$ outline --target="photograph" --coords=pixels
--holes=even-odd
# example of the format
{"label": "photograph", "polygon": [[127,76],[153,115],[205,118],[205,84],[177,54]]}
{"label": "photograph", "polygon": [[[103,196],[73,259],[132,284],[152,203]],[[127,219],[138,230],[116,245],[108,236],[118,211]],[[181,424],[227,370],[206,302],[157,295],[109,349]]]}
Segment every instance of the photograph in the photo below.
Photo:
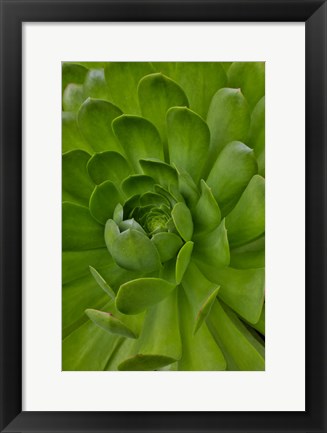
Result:
{"label": "photograph", "polygon": [[250,371],[265,371],[265,62],[96,62],[64,61],[62,66],[62,371]]}

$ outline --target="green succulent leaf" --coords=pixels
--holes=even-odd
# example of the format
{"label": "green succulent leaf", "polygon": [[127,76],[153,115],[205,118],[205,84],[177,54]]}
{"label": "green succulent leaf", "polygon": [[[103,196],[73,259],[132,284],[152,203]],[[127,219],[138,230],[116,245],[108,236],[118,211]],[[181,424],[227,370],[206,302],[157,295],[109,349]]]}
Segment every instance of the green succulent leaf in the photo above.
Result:
{"label": "green succulent leaf", "polygon": [[78,127],[77,121],[77,117],[75,112],[62,112],[62,149],[63,153],[73,150],[84,150],[92,155],[94,152],[93,148],[85,141]]}
{"label": "green succulent leaf", "polygon": [[101,308],[108,302],[108,298],[100,288],[96,284],[90,273],[88,275],[63,285],[62,296],[64,302],[64,306],[62,312],[62,333],[64,338],[81,326],[88,320],[84,313],[86,308]]}
{"label": "green succulent leaf", "polygon": [[265,276],[264,269],[238,269],[228,268],[217,271],[218,278],[221,286],[219,297],[229,306],[241,316],[245,318],[249,322],[254,324],[258,322],[261,312],[264,299],[264,278]]}
{"label": "green succulent leaf", "polygon": [[112,246],[120,234],[119,226],[118,225],[114,220],[110,219],[109,218],[105,225],[104,235],[105,243],[110,254],[112,255]]}
{"label": "green succulent leaf", "polygon": [[168,63],[152,63],[158,72],[159,71],[173,78],[185,91],[190,102],[190,108],[200,115],[205,120],[211,100],[216,91],[226,86],[227,82],[227,77],[224,69],[221,63],[215,62],[176,62]]}
{"label": "green succulent leaf", "polygon": [[183,286],[186,294],[192,307],[193,313],[193,324],[192,326],[193,334],[196,334],[204,322],[209,313],[219,291],[220,286],[207,279],[194,262],[191,262],[185,274],[183,281]]}
{"label": "green succulent leaf", "polygon": [[250,110],[247,102],[240,89],[225,88],[219,90],[214,96],[210,105],[207,117],[207,123],[209,127],[211,135],[209,162],[215,161],[219,153],[227,143],[234,141],[246,142],[248,136],[250,124]]}
{"label": "green succulent leaf", "polygon": [[144,234],[146,233],[145,231],[140,224],[135,221],[133,217],[132,219],[124,220],[119,223],[119,228],[121,231],[125,231],[129,229],[133,229],[138,231]]}
{"label": "green succulent leaf", "polygon": [[130,173],[130,168],[126,160],[120,153],[112,151],[107,151],[105,152],[95,153],[89,161],[87,165],[88,174],[95,184],[100,184],[108,180],[112,181],[118,188],[121,183]]}
{"label": "green succulent leaf", "polygon": [[90,267],[90,271],[95,280],[102,289],[111,299],[115,299],[115,293],[113,290],[105,280],[96,269],[91,266]]}
{"label": "green succulent leaf", "polygon": [[262,310],[259,320],[255,324],[251,324],[252,327],[257,330],[263,335],[265,335],[265,305],[264,303]]}
{"label": "green succulent leaf", "polygon": [[[63,336],[64,338],[81,326],[89,319],[85,314],[85,310],[89,308],[98,309],[102,310],[110,298],[108,298],[108,294],[103,291],[99,284],[91,274],[89,269],[87,269],[87,274],[81,277],[72,279],[67,283],[63,285],[63,290],[62,295],[64,304],[62,312],[62,318]],[[134,277],[136,275],[120,268],[111,260],[109,255],[109,259],[108,264],[99,268],[99,274],[101,271],[101,276],[106,282],[108,281],[107,285],[117,290],[120,285]],[[113,304],[109,303],[107,311],[113,313],[116,317],[120,318],[117,310],[113,309]],[[139,332],[139,327],[134,323],[127,323],[130,325]],[[132,316],[137,318],[139,316]],[[125,317],[122,319],[125,321]]]}
{"label": "green succulent leaf", "polygon": [[227,73],[230,67],[233,63],[234,62],[221,62],[221,64],[226,73]]}
{"label": "green succulent leaf", "polygon": [[160,137],[158,132],[154,125],[149,121],[141,117],[128,115],[122,115],[114,120],[112,126],[114,132],[125,152],[132,166],[137,173],[141,173],[140,159],[149,158],[156,158],[163,161],[164,159],[163,149]]}
{"label": "green succulent leaf", "polygon": [[78,113],[78,123],[80,131],[87,142],[95,152],[99,152],[111,150],[121,152],[121,148],[111,128],[111,121],[122,114],[120,109],[111,103],[106,101],[88,98],[81,107]]}
{"label": "green succulent leaf", "polygon": [[157,193],[151,192],[147,192],[140,196],[139,201],[139,202],[142,207],[151,206],[158,206],[156,207],[165,206],[169,206],[169,201],[162,195]]}
{"label": "green succulent leaf", "polygon": [[169,295],[175,287],[174,285],[160,278],[142,278],[133,280],[126,283],[121,286],[117,294],[116,303],[118,310],[125,314],[137,314],[143,311],[150,306],[157,304]]}
{"label": "green succulent leaf", "polygon": [[230,263],[232,267],[241,269],[254,268],[263,268],[265,264],[265,240],[264,235],[254,241],[238,247],[231,249],[231,259]]}
{"label": "green succulent leaf", "polygon": [[167,188],[171,185],[177,185],[178,181],[177,171],[170,165],[160,161],[152,159],[140,159],[139,163],[140,163],[143,173],[150,176],[155,180],[157,184],[161,185]]}
{"label": "green succulent leaf", "polygon": [[121,108],[125,113],[139,115],[140,111],[137,92],[137,87],[140,79],[146,75],[153,73],[153,68],[150,63],[140,62],[129,63],[123,62],[110,62],[105,68],[105,76],[110,95],[113,102]]}
{"label": "green succulent leaf", "polygon": [[239,88],[241,89],[251,108],[253,108],[262,97],[265,92],[265,62],[234,62],[230,67],[227,74],[229,86],[235,88]]}
{"label": "green succulent leaf", "polygon": [[259,171],[258,171],[260,175],[265,176],[265,97],[262,97],[257,104],[254,109],[252,113],[251,119],[251,123],[248,142],[249,146],[253,148],[257,159]]}
{"label": "green succulent leaf", "polygon": [[87,309],[85,312],[90,319],[98,326],[108,332],[114,334],[120,335],[124,337],[131,338],[135,339],[137,336],[129,327],[120,320],[112,315],[112,314],[93,309]]}
{"label": "green succulent leaf", "polygon": [[126,338],[120,338],[115,347],[115,351],[109,359],[104,369],[106,371],[117,371],[120,364],[128,358],[135,354],[135,345],[136,343],[134,339]]}
{"label": "green succulent leaf", "polygon": [[172,210],[172,217],[176,228],[181,237],[187,242],[187,241],[191,240],[193,233],[193,223],[191,213],[187,206],[182,202],[177,202]]}
{"label": "green succulent leaf", "polygon": [[[227,81],[225,72],[224,71],[222,65],[216,62],[204,62],[202,63],[190,62],[188,63],[177,63],[177,70],[178,76],[177,80],[189,96],[190,104],[190,108],[199,114],[204,120],[206,117],[211,99],[218,89],[225,87]],[[197,83],[196,87],[193,83]]]}
{"label": "green succulent leaf", "polygon": [[177,298],[177,291],[173,290],[170,295],[165,297],[163,301],[148,309],[145,320],[142,333],[137,346],[137,354],[123,362],[118,367],[119,370],[156,370],[172,363],[180,359],[182,354],[182,349],[179,325],[178,307]]}
{"label": "green succulent leaf", "polygon": [[110,99],[108,88],[105,79],[104,72],[103,68],[99,69],[93,69],[89,70],[85,78],[83,85],[83,90],[85,95],[92,98],[107,100]]}
{"label": "green succulent leaf", "polygon": [[162,263],[172,259],[176,256],[181,247],[182,247],[183,243],[180,237],[173,233],[169,232],[162,232],[154,234],[151,240],[154,244],[159,252],[160,258]]}
{"label": "green succulent leaf", "polygon": [[177,201],[183,202],[184,200],[190,209],[194,208],[199,199],[199,193],[196,185],[189,173],[182,169],[178,169],[178,190],[174,191],[174,195]]}
{"label": "green succulent leaf", "polygon": [[140,80],[138,88],[139,101],[141,109],[142,115],[153,123],[156,127],[165,146],[165,157],[167,158],[168,154],[166,144],[167,140],[166,123],[166,114],[169,108],[176,106],[188,106],[188,100],[183,90],[176,82],[165,76],[159,73],[155,73],[146,76]]}
{"label": "green succulent leaf", "polygon": [[226,218],[226,227],[228,231],[228,237],[230,244],[234,246],[244,244],[257,238],[263,234],[265,230],[265,207],[264,203],[265,189],[265,181],[261,176],[255,175],[251,180],[246,188],[237,204],[230,214]]}
{"label": "green succulent leaf", "polygon": [[88,208],[83,206],[67,202],[64,202],[62,206],[62,245],[63,251],[76,251],[93,249],[105,246],[103,234],[103,226],[93,219]]}
{"label": "green succulent leaf", "polygon": [[63,109],[66,111],[77,112],[84,100],[84,90],[83,86],[78,84],[70,83],[65,89],[63,95]]}
{"label": "green succulent leaf", "polygon": [[195,239],[194,257],[199,261],[207,264],[216,268],[220,268],[228,266],[230,262],[230,254],[228,238],[228,233],[225,226],[225,218],[215,229],[209,232],[202,233],[198,235]]}
{"label": "green succulent leaf", "polygon": [[249,322],[253,324],[258,322],[264,300],[264,282],[265,274],[264,269],[260,268],[256,269],[235,269],[230,267],[224,268],[216,268],[207,264],[202,261],[197,261],[197,264],[202,272],[212,281],[221,286],[219,293],[219,297],[235,311]]}
{"label": "green succulent leaf", "polygon": [[115,208],[113,215],[113,219],[114,221],[117,225],[123,222],[124,214],[124,210],[123,206],[119,203],[118,203]]}
{"label": "green succulent leaf", "polygon": [[213,305],[207,322],[209,328],[217,343],[221,349],[227,362],[227,370],[259,371],[265,369],[264,354],[264,350],[263,346],[247,329],[231,310],[224,306],[224,307],[216,300]]}
{"label": "green succulent leaf", "polygon": [[109,333],[97,326],[92,321],[88,321],[64,338],[62,346],[63,354],[63,361],[62,366],[63,370],[72,371],[91,371],[104,370],[106,365],[114,351],[117,343],[120,337]]}
{"label": "green succulent leaf", "polygon": [[139,174],[141,175],[132,175],[128,177],[124,180],[122,184],[122,188],[125,194],[129,197],[145,193],[154,189],[155,182],[153,178],[149,176]]}
{"label": "green succulent leaf", "polygon": [[83,84],[88,71],[85,67],[79,64],[66,62],[62,64],[62,91],[63,93],[68,84],[72,83],[77,84]]}
{"label": "green succulent leaf", "polygon": [[107,248],[103,247],[103,248],[87,250],[75,251],[62,251],[62,283],[65,284],[73,280],[78,279],[84,276],[89,274],[89,266],[93,266],[102,267],[111,264],[113,261],[111,257],[108,252]]}
{"label": "green succulent leaf", "polygon": [[196,232],[209,232],[219,225],[221,218],[221,214],[219,206],[213,195],[211,188],[207,184],[202,178],[201,183],[201,195],[197,203],[193,212],[193,219]]}
{"label": "green succulent leaf", "polygon": [[200,180],[204,167],[207,161],[207,157],[210,141],[210,134],[208,126],[200,116],[185,107],[174,107],[167,111],[167,131],[170,163],[188,172],[197,184]]}
{"label": "green succulent leaf", "polygon": [[84,151],[80,150],[74,150],[63,154],[62,157],[62,192],[63,190],[62,197],[63,201],[69,201],[86,206],[88,205],[89,199],[94,187],[92,180],[87,176],[86,170],[87,164],[90,158],[90,155]]}
{"label": "green succulent leaf", "polygon": [[244,144],[240,142],[234,141],[224,147],[213,166],[207,179],[207,184],[211,189],[212,193],[224,215],[230,212],[237,202],[239,198],[251,179],[257,172],[257,162],[253,150],[248,147]]}
{"label": "green succulent leaf", "polygon": [[184,275],[190,262],[194,244],[192,241],[187,241],[180,250],[177,256],[176,265],[176,270],[175,275],[176,283],[179,284],[181,283]]}
{"label": "green succulent leaf", "polygon": [[108,180],[95,187],[93,192],[90,198],[89,206],[91,215],[95,218],[94,219],[104,225],[108,219],[113,217],[113,214],[117,204],[121,202],[121,196],[114,183]]}
{"label": "green succulent leaf", "polygon": [[209,371],[220,371],[226,369],[226,361],[221,351],[215,341],[210,332],[205,324],[199,328],[197,333],[194,335],[192,331],[193,326],[193,314],[191,306],[182,289],[180,292],[180,307],[181,329],[183,352],[182,357],[178,363],[178,370]]}
{"label": "green succulent leaf", "polygon": [[147,236],[139,231],[134,229],[128,229],[117,236],[112,243],[110,247],[110,253],[118,265],[126,269],[143,272],[151,272],[160,269],[160,259],[159,254],[155,246]]}

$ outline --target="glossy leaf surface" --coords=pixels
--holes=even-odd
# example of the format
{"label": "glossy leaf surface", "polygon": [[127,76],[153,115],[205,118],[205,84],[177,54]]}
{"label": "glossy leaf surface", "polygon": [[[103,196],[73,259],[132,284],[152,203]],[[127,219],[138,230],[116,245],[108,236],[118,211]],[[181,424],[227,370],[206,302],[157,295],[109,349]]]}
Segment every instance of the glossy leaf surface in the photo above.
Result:
{"label": "glossy leaf surface", "polygon": [[141,171],[139,160],[146,158],[156,158],[160,160],[164,160],[163,148],[158,131],[152,123],[141,117],[124,115],[114,120],[112,127],[115,134],[125,151],[127,156],[135,171],[140,173]]}
{"label": "glossy leaf surface", "polygon": [[82,105],[78,113],[78,124],[81,132],[88,144],[97,152],[112,150],[115,151],[121,151],[120,146],[111,128],[111,121],[122,114],[120,109],[107,101],[88,98]]}
{"label": "glossy leaf surface", "polygon": [[196,183],[200,180],[203,169],[207,161],[207,157],[210,141],[210,133],[207,124],[203,121],[201,117],[187,108],[177,107],[179,108],[171,108],[167,113],[167,127],[169,154],[170,163],[188,172]]}
{"label": "glossy leaf surface", "polygon": [[136,314],[142,312],[148,307],[156,304],[166,298],[174,288],[175,286],[162,279],[156,278],[140,278],[140,279],[129,281],[121,286],[117,295],[116,304],[118,309],[125,314]]}
{"label": "glossy leaf surface", "polygon": [[234,89],[226,88],[218,91],[214,96],[210,105],[207,117],[207,123],[209,127],[211,135],[210,152],[210,159],[215,160],[219,153],[227,143],[234,141],[246,142],[248,135],[250,124],[250,110],[247,102],[240,89]]}
{"label": "glossy leaf surface", "polygon": [[[145,118],[150,120],[156,127],[163,142],[165,144],[167,140],[166,125],[166,114],[169,108],[176,106],[188,106],[188,100],[183,90],[176,82],[161,74],[156,73],[147,76],[141,79],[138,88],[139,101],[142,114]],[[167,147],[165,145],[165,157],[168,157]]]}

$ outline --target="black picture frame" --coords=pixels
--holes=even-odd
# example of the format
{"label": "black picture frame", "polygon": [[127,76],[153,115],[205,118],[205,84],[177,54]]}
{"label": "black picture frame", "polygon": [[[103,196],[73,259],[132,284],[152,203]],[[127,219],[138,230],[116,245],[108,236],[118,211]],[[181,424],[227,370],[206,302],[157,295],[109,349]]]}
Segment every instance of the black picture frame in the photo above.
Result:
{"label": "black picture frame", "polygon": [[[327,432],[327,322],[326,265],[326,80],[327,75],[326,64],[327,5],[325,0],[178,0],[174,1],[128,0],[113,1],[107,0],[0,0],[1,16],[1,180],[1,282],[0,315],[1,333],[0,372],[1,432],[162,432]],[[306,412],[22,412],[22,179],[22,22],[72,22],[76,21],[91,22],[104,21],[200,21],[243,22],[305,22],[306,76],[306,216],[306,332],[305,336],[306,342]]]}

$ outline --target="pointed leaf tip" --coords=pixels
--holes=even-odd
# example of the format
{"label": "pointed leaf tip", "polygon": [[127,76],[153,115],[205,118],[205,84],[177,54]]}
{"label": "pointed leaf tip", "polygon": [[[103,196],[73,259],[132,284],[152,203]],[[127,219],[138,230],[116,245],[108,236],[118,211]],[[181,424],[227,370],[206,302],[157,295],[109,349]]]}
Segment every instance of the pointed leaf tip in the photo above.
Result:
{"label": "pointed leaf tip", "polygon": [[111,313],[103,312],[98,310],[92,309],[87,309],[85,312],[88,317],[98,326],[110,333],[120,335],[124,337],[136,339],[137,337],[135,333],[127,326],[120,320],[114,317]]}
{"label": "pointed leaf tip", "polygon": [[91,266],[89,266],[90,271],[95,280],[105,293],[110,296],[111,300],[115,298],[115,293],[105,280],[96,269]]}
{"label": "pointed leaf tip", "polygon": [[174,207],[171,214],[176,228],[180,235],[186,242],[191,240],[193,233],[193,223],[191,213],[186,204],[182,202],[177,202]]}
{"label": "pointed leaf tip", "polygon": [[183,247],[180,250],[177,257],[175,274],[176,276],[176,284],[180,284],[190,262],[194,244],[192,241],[188,241],[190,242],[185,243]]}
{"label": "pointed leaf tip", "polygon": [[193,335],[195,335],[200,328],[203,323],[205,319],[209,314],[214,301],[216,298],[220,288],[220,286],[215,287],[211,293],[210,293],[201,306],[197,314],[195,322],[194,327]]}

